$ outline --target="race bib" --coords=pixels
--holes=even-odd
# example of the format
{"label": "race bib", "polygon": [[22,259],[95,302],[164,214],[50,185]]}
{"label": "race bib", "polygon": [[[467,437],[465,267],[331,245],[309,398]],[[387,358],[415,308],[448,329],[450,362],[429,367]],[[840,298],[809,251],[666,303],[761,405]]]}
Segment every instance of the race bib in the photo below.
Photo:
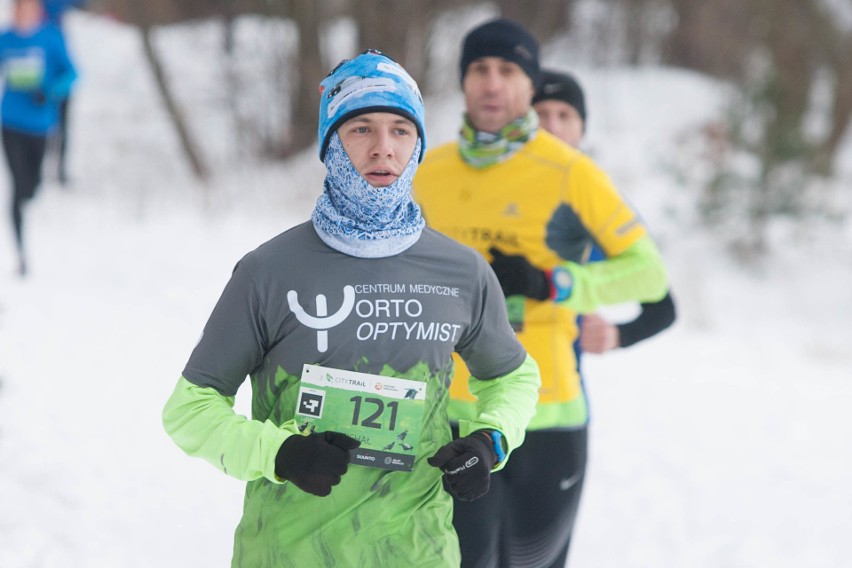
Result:
{"label": "race bib", "polygon": [[18,90],[33,90],[38,88],[42,85],[44,73],[44,58],[40,51],[8,59],[5,63],[4,69],[6,84],[11,88]]}
{"label": "race bib", "polygon": [[412,471],[415,459],[421,430],[426,397],[426,384],[418,381],[342,370],[306,364],[303,368],[295,415],[300,429],[312,431],[337,431],[348,435],[360,441],[362,446],[350,452],[350,463],[372,467],[401,471]]}

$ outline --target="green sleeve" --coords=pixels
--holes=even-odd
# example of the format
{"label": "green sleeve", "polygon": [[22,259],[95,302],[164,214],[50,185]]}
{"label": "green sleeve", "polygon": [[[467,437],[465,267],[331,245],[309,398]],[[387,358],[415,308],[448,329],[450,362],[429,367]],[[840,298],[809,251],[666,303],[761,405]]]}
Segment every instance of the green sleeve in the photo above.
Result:
{"label": "green sleeve", "polygon": [[573,262],[565,262],[562,266],[569,271],[573,279],[571,293],[568,299],[560,303],[564,306],[582,314],[591,312],[602,306],[616,304],[630,301],[651,302],[659,301],[666,295],[668,288],[667,273],[658,249],[650,237],[643,237],[620,254],[601,262],[595,262],[581,265]]}
{"label": "green sleeve", "polygon": [[274,474],[275,457],[283,441],[298,431],[294,423],[289,422],[279,427],[269,421],[263,422],[248,419],[233,412],[234,398],[224,396],[213,388],[197,386],[181,376],[163,411],[163,424],[166,431],[175,443],[190,456],[203,458],[228,475],[246,481],[257,479],[262,477],[276,483],[283,483]]}
{"label": "green sleeve", "polygon": [[[534,414],[541,382],[538,366],[534,359],[528,355],[519,367],[507,374],[488,380],[481,380],[471,377],[469,383],[471,393],[477,397],[476,410],[477,418],[470,420],[459,420],[460,437],[480,429],[495,429],[501,432],[506,443],[506,456],[523,442],[526,428]],[[500,470],[507,460],[505,459],[494,468]]]}

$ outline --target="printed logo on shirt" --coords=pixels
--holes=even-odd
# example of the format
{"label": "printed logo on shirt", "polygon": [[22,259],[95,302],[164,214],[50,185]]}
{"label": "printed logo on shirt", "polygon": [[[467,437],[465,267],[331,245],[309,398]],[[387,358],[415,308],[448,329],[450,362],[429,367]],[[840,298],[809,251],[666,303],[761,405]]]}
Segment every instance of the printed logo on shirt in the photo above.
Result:
{"label": "printed logo on shirt", "polygon": [[[474,248],[486,248],[492,245],[512,247],[516,248],[520,247],[518,234],[498,229],[473,227],[445,227],[441,231],[456,240]],[[511,203],[503,213],[505,216],[512,216]],[[519,210],[514,212],[519,215]]]}
{"label": "printed logo on shirt", "polygon": [[520,217],[520,211],[517,203],[508,203],[502,214],[502,215],[506,217]]}
{"label": "printed logo on shirt", "polygon": [[306,326],[317,330],[317,348],[320,353],[328,350],[328,335],[327,330],[338,325],[348,317],[355,304],[355,292],[353,287],[348,285],[343,288],[344,298],[343,303],[336,313],[328,317],[326,296],[322,294],[316,295],[317,316],[310,316],[299,303],[297,291],[292,290],[288,291],[287,296],[288,306],[299,322]]}
{"label": "printed logo on shirt", "polygon": [[[317,331],[317,349],[321,354],[329,350],[329,331],[353,316],[361,320],[354,329],[355,338],[359,341],[418,341],[457,342],[461,335],[462,323],[432,320],[434,310],[425,310],[423,296],[432,297],[459,298],[460,292],[457,287],[415,283],[350,284],[343,287],[343,299],[340,306],[334,313],[329,315],[328,300],[324,294],[315,295],[316,316],[309,314],[299,301],[298,291],[292,290],[287,291],[287,303],[299,323]],[[444,313],[452,313],[448,310],[439,310]]]}

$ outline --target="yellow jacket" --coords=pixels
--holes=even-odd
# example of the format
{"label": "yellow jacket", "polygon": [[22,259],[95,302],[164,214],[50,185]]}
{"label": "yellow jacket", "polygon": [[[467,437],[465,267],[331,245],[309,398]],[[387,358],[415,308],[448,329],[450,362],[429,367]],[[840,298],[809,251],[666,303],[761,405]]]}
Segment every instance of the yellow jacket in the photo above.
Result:
{"label": "yellow jacket", "polygon": [[[643,225],[606,176],[586,155],[568,146],[541,129],[533,139],[505,161],[479,170],[462,161],[457,143],[446,144],[428,152],[414,179],[414,195],[429,225],[487,256],[492,245],[508,255],[521,254],[541,270],[551,270],[558,265],[566,266],[574,280],[571,296],[564,302],[525,300],[524,328],[517,335],[528,352],[539,364],[542,379],[537,412],[528,429],[570,427],[586,423],[587,411],[573,346],[578,334],[577,315],[594,310],[601,305],[632,301],[656,301],[665,295],[668,281],[658,251]],[[465,365],[458,358],[451,391],[451,419],[473,416],[475,399],[469,392]],[[593,241],[606,253],[608,261],[584,265]]]}

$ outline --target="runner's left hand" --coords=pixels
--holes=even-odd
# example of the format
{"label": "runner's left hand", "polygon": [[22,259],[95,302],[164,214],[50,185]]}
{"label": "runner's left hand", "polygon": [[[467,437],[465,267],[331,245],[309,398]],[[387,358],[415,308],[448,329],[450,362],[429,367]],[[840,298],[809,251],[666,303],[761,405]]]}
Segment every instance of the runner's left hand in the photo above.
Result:
{"label": "runner's left hand", "polygon": [[592,353],[600,354],[618,348],[620,344],[620,337],[618,327],[610,323],[597,313],[583,314],[580,333],[580,344],[582,351]]}
{"label": "runner's left hand", "polygon": [[485,430],[479,430],[467,436],[455,440],[442,447],[431,457],[427,460],[429,464],[444,471],[443,481],[445,489],[461,501],[474,501],[487,493],[490,487],[490,479],[491,471],[497,461],[489,431]]}

